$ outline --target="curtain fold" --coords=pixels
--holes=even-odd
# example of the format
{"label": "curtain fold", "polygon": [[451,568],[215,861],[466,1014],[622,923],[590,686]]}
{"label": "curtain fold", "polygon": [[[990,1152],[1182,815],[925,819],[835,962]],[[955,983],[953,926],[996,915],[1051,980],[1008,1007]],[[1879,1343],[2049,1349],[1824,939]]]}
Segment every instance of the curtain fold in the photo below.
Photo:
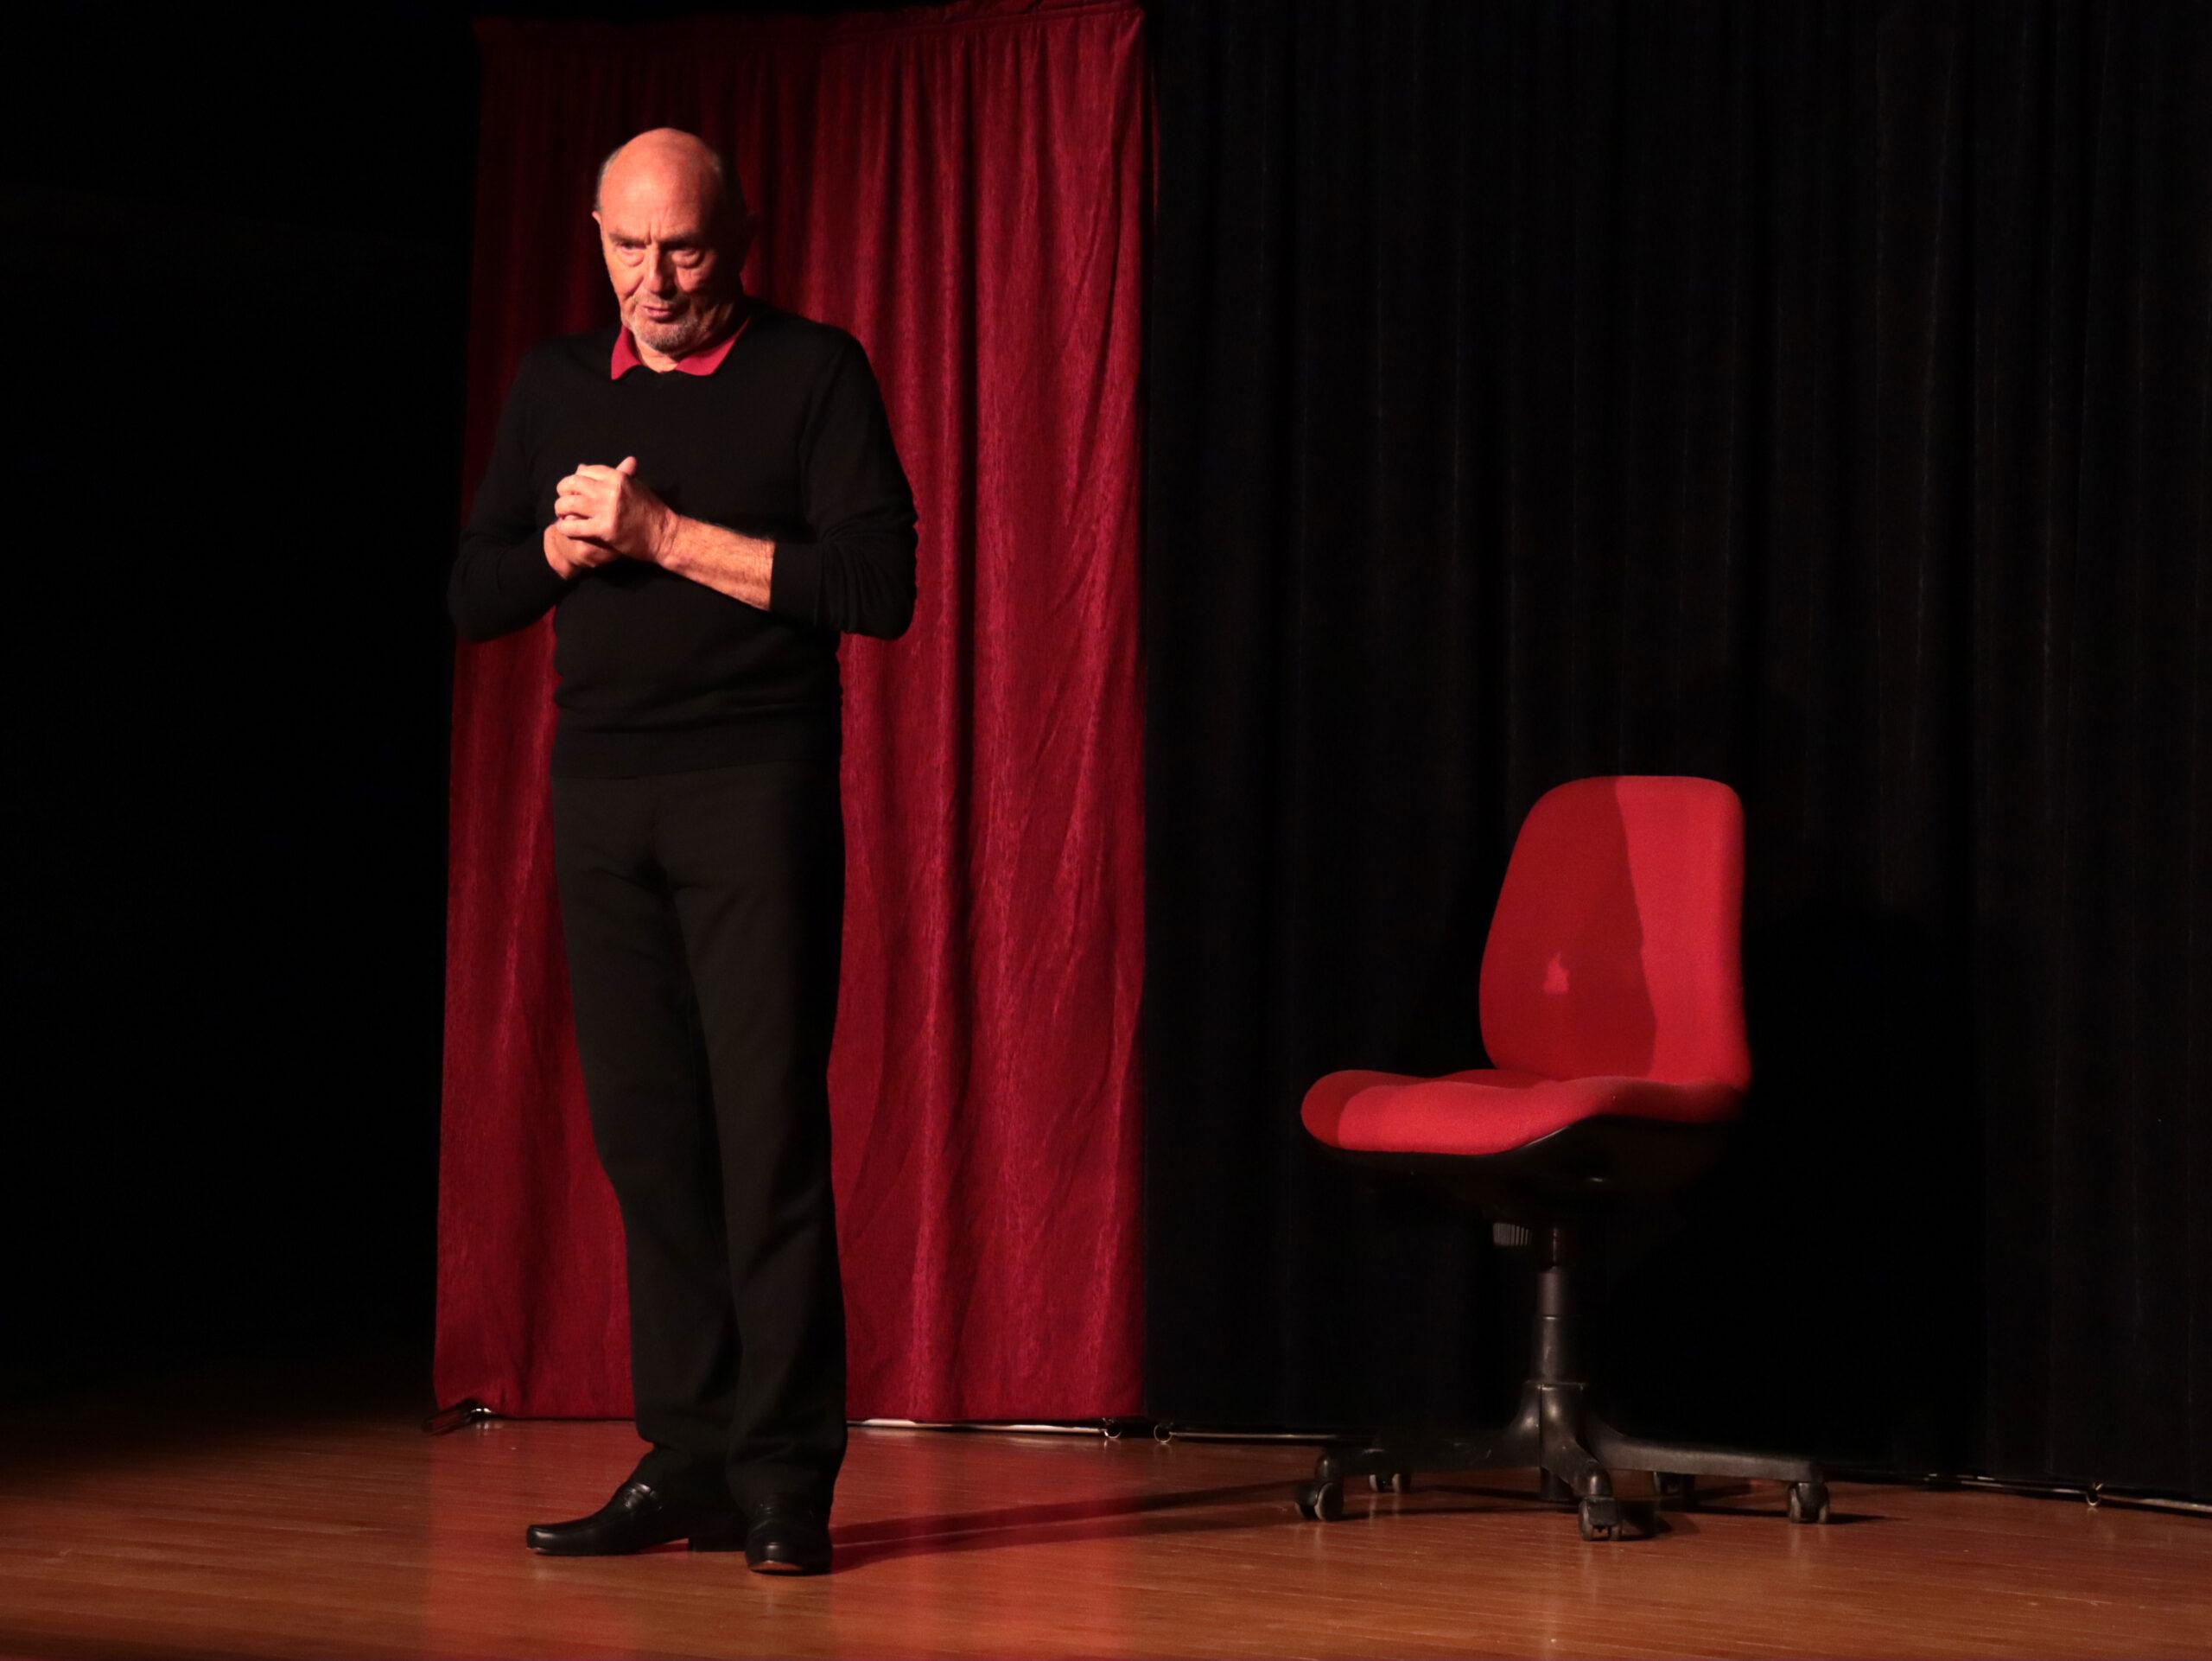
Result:
{"label": "curtain fold", "polygon": [[[731,150],[763,228],[747,272],[754,293],[853,331],[875,366],[922,516],[919,607],[906,637],[844,643],[848,907],[831,1098],[855,1417],[1088,1417],[1134,1411],[1139,1393],[1137,1005],[1142,970],[1141,721],[1136,655],[1140,334],[1150,137],[1141,9],[1135,4],[976,0],[878,16],[647,25],[486,22],[469,374],[468,487],[479,478],[499,401],[522,351],[545,336],[613,321],[588,207],[599,159],[625,137],[656,124],[685,126]],[[543,783],[553,720],[550,621],[456,659],[435,1380],[438,1395],[519,1415],[619,1416],[630,1410],[620,1220],[591,1147],[570,1034]]]}
{"label": "curtain fold", "polygon": [[1503,1405],[1523,1340],[1480,1227],[1421,1200],[1364,1192],[1304,1145],[1296,1110],[1314,1078],[1346,1066],[1432,1072],[1479,1063],[1475,971],[1511,837],[1543,788],[1590,773],[1688,771],[1731,781],[1748,808],[1747,965],[1756,1097],[1730,1166],[1677,1217],[1617,1253],[1604,1359],[1623,1419],[1659,1431],[1805,1448],[1850,1461],[2212,1490],[2212,1251],[2203,1202],[2212,1143],[2212,696],[2202,643],[2212,620],[2212,17],[2193,3],[1514,1],[1496,4],[1168,0],[1158,28],[1161,172],[1147,439],[1147,1410],[1171,1419],[1313,1425],[1465,1421]]}

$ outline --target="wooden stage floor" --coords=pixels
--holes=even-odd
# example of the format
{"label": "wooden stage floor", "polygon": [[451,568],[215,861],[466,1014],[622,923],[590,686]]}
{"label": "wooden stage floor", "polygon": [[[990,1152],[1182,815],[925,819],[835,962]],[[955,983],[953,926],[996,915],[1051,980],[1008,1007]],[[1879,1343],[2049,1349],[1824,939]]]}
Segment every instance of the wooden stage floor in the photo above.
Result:
{"label": "wooden stage floor", "polygon": [[1840,1484],[1833,1525],[1791,1527],[1775,1488],[1743,1489],[1664,1519],[1656,1537],[1586,1545],[1570,1518],[1522,1499],[1519,1480],[1434,1482],[1403,1497],[1352,1494],[1342,1523],[1300,1522],[1288,1495],[1312,1454],[1302,1447],[922,1431],[856,1430],[835,1521],[839,1570],[821,1580],[752,1576],[736,1557],[668,1550],[627,1559],[543,1560],[521,1548],[523,1524],[590,1510],[626,1472],[639,1446],[626,1424],[502,1422],[435,1439],[418,1429],[419,1403],[357,1389],[352,1401],[265,1376],[145,1387],[0,1421],[0,1655],[49,1657],[1367,1656],[2212,1656],[2212,1523],[2197,1517],[1995,1494]]}

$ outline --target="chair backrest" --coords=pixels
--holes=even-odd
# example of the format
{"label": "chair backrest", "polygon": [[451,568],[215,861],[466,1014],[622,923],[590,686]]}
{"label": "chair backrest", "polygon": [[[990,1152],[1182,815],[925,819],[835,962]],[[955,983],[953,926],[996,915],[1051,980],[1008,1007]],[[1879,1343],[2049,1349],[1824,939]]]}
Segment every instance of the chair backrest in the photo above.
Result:
{"label": "chair backrest", "polygon": [[1692,777],[1630,776],[1577,780],[1548,791],[1528,813],[1510,859],[1485,948],[1480,982],[1481,1026],[1493,1065],[1556,1078],[1628,1075],[1677,1083],[1713,1079],[1741,1089],[1750,1083],[1750,1060],[1744,1024],[1740,954],[1743,824],[1740,800],[1725,783]]}

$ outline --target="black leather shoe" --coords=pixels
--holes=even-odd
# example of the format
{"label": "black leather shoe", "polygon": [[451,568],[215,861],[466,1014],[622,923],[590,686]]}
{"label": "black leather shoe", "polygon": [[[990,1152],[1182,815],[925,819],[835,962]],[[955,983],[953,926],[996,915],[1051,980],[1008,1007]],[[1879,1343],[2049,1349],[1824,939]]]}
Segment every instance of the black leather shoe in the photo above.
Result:
{"label": "black leather shoe", "polygon": [[528,1526],[524,1539],[529,1549],[546,1555],[587,1556],[628,1554],[683,1537],[693,1551],[735,1550],[742,1543],[744,1524],[734,1505],[679,1499],[634,1478],[625,1482],[605,1505],[590,1516],[568,1522]]}
{"label": "black leather shoe", "polygon": [[822,1508],[809,1499],[794,1497],[773,1497],[748,1504],[741,1509],[745,1525],[744,1547],[747,1568],[756,1572],[776,1574],[817,1574],[830,1570],[832,1545]]}

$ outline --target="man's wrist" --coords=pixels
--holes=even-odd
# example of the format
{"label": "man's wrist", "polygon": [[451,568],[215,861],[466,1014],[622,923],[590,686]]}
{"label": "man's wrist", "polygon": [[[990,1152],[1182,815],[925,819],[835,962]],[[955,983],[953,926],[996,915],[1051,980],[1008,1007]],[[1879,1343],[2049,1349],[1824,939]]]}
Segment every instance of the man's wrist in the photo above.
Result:
{"label": "man's wrist", "polygon": [[685,558],[684,531],[690,522],[682,515],[669,509],[657,525],[649,544],[648,557],[651,561],[674,574],[682,574]]}

